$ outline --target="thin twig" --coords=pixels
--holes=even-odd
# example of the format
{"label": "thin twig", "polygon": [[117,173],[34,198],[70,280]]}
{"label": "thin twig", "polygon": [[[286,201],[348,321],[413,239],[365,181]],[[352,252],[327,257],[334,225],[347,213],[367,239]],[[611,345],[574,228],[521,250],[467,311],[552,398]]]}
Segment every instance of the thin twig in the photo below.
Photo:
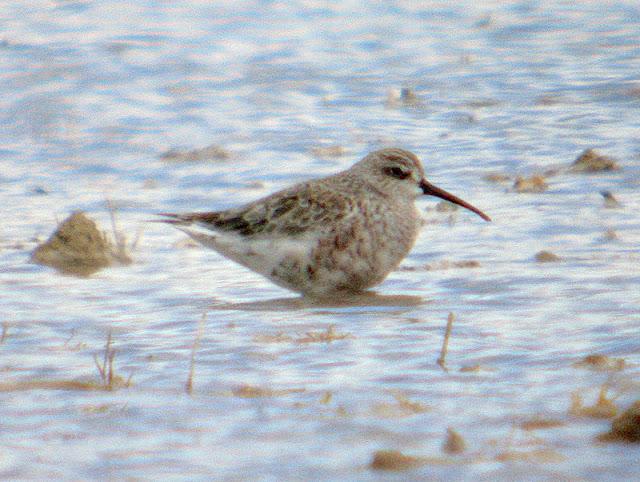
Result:
{"label": "thin twig", "polygon": [[129,251],[132,252],[136,250],[139,243],[142,238],[143,232],[144,230],[142,226],[141,226],[136,230],[136,234],[129,247]]}
{"label": "thin twig", "polygon": [[445,365],[446,357],[448,350],[448,346],[453,324],[454,318],[455,318],[453,313],[449,313],[444,337],[442,346],[439,358],[437,359],[437,363],[443,370],[447,370]]}
{"label": "thin twig", "polygon": [[107,375],[107,380],[106,387],[110,389],[113,389],[114,373],[113,364],[116,352],[113,349],[109,354],[109,361]]}
{"label": "thin twig", "polygon": [[112,333],[109,329],[107,340],[105,346],[104,356],[103,363],[103,380],[106,384],[108,374],[107,370],[108,364],[110,357],[111,346],[112,340]]}
{"label": "thin twig", "polygon": [[93,360],[94,358],[94,363],[99,372],[100,377],[104,384],[105,377],[104,370],[99,361],[98,360],[98,355],[96,354],[94,354]]}
{"label": "thin twig", "polygon": [[116,242],[116,246],[120,255],[126,247],[126,241],[121,233],[118,228],[117,223],[116,212],[116,208],[112,201],[107,198],[106,201],[107,208],[109,212],[112,228],[113,235]]}
{"label": "thin twig", "polygon": [[191,351],[189,372],[187,381],[185,385],[185,389],[188,394],[191,395],[193,390],[193,382],[195,367],[195,357],[196,353],[199,348],[201,338],[203,334],[206,317],[206,312],[204,312],[198,324],[196,335]]}
{"label": "thin twig", "polygon": [[109,329],[107,340],[105,346],[102,364],[98,361],[97,353],[94,356],[94,362],[99,372],[102,382],[105,387],[110,387],[113,380],[113,362],[115,355],[115,351],[112,351],[111,344],[112,346],[112,333]]}

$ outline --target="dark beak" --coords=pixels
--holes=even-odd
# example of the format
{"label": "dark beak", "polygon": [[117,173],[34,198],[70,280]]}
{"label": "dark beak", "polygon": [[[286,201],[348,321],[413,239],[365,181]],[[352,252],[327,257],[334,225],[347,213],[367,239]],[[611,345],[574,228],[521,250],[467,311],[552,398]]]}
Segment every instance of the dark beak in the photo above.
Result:
{"label": "dark beak", "polygon": [[486,221],[492,221],[489,217],[477,208],[466,202],[454,195],[442,189],[437,187],[423,179],[420,183],[420,187],[425,195],[435,196],[463,207],[477,214]]}

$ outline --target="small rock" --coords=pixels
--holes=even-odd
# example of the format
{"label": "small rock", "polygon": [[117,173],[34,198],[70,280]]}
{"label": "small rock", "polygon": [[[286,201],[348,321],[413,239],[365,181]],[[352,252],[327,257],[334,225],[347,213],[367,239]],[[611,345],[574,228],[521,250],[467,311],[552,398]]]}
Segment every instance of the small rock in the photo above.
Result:
{"label": "small rock", "polygon": [[577,172],[588,172],[611,171],[620,169],[616,161],[598,153],[592,149],[587,149],[575,160],[571,167],[571,170]]}

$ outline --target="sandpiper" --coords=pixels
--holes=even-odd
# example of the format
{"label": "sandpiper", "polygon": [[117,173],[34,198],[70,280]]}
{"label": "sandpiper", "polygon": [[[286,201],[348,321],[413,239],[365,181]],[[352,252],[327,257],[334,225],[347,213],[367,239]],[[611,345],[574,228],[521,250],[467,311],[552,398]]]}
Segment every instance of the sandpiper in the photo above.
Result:
{"label": "sandpiper", "polygon": [[427,181],[420,160],[411,152],[397,148],[387,148],[370,153],[349,169],[327,177],[300,183],[243,206],[223,211],[179,214],[163,213],[166,222],[185,232],[199,243],[264,276],[280,286],[307,296],[322,298],[345,293],[356,293],[381,283],[409,252],[415,241],[422,223],[414,201],[421,195],[435,196],[464,207],[488,221],[489,217],[477,208]]}

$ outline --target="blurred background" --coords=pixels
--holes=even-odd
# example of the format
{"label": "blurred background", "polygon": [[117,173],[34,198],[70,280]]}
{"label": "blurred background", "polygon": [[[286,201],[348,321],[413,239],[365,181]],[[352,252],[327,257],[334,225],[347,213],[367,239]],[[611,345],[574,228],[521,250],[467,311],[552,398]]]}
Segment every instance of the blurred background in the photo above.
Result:
{"label": "blurred background", "polygon": [[[0,8],[0,303],[2,334],[0,345],[0,476],[7,479],[216,478],[227,480],[337,479],[364,480],[386,477],[380,469],[402,471],[394,477],[413,479],[631,480],[640,477],[638,444],[606,444],[595,439],[638,397],[639,330],[640,152],[640,6],[637,1],[339,2],[105,1],[3,1]],[[419,203],[427,222],[417,245],[398,271],[377,289],[376,303],[313,307],[212,252],[196,248],[170,227],[148,223],[156,212],[223,209],[247,202],[299,181],[345,169],[368,152],[385,145],[413,150],[424,162],[428,178],[490,214],[493,224],[427,199]],[[68,215],[81,209],[132,261],[76,277],[33,262],[32,254]],[[446,371],[436,364],[448,313],[455,315]],[[451,451],[449,427],[464,439],[464,448]]]}

